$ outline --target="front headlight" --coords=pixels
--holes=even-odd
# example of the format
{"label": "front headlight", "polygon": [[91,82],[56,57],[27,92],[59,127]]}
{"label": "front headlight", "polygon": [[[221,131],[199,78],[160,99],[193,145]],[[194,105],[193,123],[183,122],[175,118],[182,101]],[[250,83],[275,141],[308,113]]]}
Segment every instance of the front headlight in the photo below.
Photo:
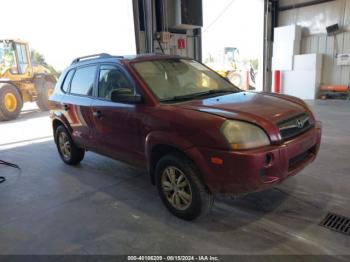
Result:
{"label": "front headlight", "polygon": [[249,149],[261,147],[265,146],[270,145],[270,140],[262,129],[252,124],[246,122],[233,120],[226,120],[222,126],[221,131],[224,136],[230,145],[231,149],[235,150],[244,149]]}

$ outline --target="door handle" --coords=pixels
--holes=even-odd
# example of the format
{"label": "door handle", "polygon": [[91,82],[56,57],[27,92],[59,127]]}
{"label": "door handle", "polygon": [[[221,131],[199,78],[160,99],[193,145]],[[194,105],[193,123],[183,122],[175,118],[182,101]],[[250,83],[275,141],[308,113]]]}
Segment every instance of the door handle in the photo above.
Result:
{"label": "door handle", "polygon": [[102,112],[99,110],[94,112],[93,111],[93,116],[99,118],[97,119],[101,119],[103,116]]}

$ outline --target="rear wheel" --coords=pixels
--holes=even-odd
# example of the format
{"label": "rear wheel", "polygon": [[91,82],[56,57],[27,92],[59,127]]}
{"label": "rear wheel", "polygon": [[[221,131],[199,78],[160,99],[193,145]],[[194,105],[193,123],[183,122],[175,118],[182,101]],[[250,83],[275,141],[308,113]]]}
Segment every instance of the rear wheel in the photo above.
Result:
{"label": "rear wheel", "polygon": [[174,154],[169,154],[160,159],[156,168],[156,182],[158,191],[161,199],[169,211],[176,216],[185,220],[193,220],[204,216],[209,213],[213,204],[213,196],[207,189],[199,178],[196,168],[193,165],[186,157]]}
{"label": "rear wheel", "polygon": [[48,80],[43,78],[38,78],[40,79],[35,80],[35,84],[36,88],[38,91],[38,99],[36,102],[40,110],[45,111],[49,110],[49,99],[51,95],[52,95],[54,90],[55,84],[52,80]]}
{"label": "rear wheel", "polygon": [[85,150],[77,147],[72,140],[70,135],[64,126],[60,125],[56,130],[55,135],[55,140],[59,154],[61,158],[66,164],[71,165],[76,165],[80,163],[83,159],[85,154]]}
{"label": "rear wheel", "polygon": [[240,87],[241,87],[242,83],[242,78],[240,74],[236,72],[233,71],[228,73],[227,77],[231,83],[233,83],[235,86]]}
{"label": "rear wheel", "polygon": [[0,88],[0,120],[6,121],[16,119],[20,113],[23,106],[23,101],[21,96],[18,90],[15,86],[8,84],[5,85],[1,87]]}

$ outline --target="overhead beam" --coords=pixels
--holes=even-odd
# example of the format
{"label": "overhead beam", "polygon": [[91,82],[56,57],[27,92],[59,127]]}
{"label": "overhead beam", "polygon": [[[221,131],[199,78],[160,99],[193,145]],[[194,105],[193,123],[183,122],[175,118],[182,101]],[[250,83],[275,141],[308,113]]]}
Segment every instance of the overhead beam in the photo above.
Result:
{"label": "overhead beam", "polygon": [[328,2],[337,1],[335,0],[312,0],[314,1],[310,1],[302,3],[295,4],[284,6],[279,7],[279,9],[278,9],[280,12],[294,9],[299,8],[301,8],[315,5],[320,4],[326,3]]}

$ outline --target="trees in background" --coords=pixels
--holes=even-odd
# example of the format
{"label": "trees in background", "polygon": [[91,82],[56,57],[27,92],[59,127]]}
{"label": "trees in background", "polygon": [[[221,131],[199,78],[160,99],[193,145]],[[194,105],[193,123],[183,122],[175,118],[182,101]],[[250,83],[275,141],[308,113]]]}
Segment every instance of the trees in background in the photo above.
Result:
{"label": "trees in background", "polygon": [[54,67],[53,66],[48,64],[45,59],[44,55],[37,51],[33,49],[31,51],[31,60],[34,66],[36,64],[41,65],[45,67],[50,70],[51,73],[57,77],[60,77],[58,76],[62,73],[60,71],[56,71]]}

